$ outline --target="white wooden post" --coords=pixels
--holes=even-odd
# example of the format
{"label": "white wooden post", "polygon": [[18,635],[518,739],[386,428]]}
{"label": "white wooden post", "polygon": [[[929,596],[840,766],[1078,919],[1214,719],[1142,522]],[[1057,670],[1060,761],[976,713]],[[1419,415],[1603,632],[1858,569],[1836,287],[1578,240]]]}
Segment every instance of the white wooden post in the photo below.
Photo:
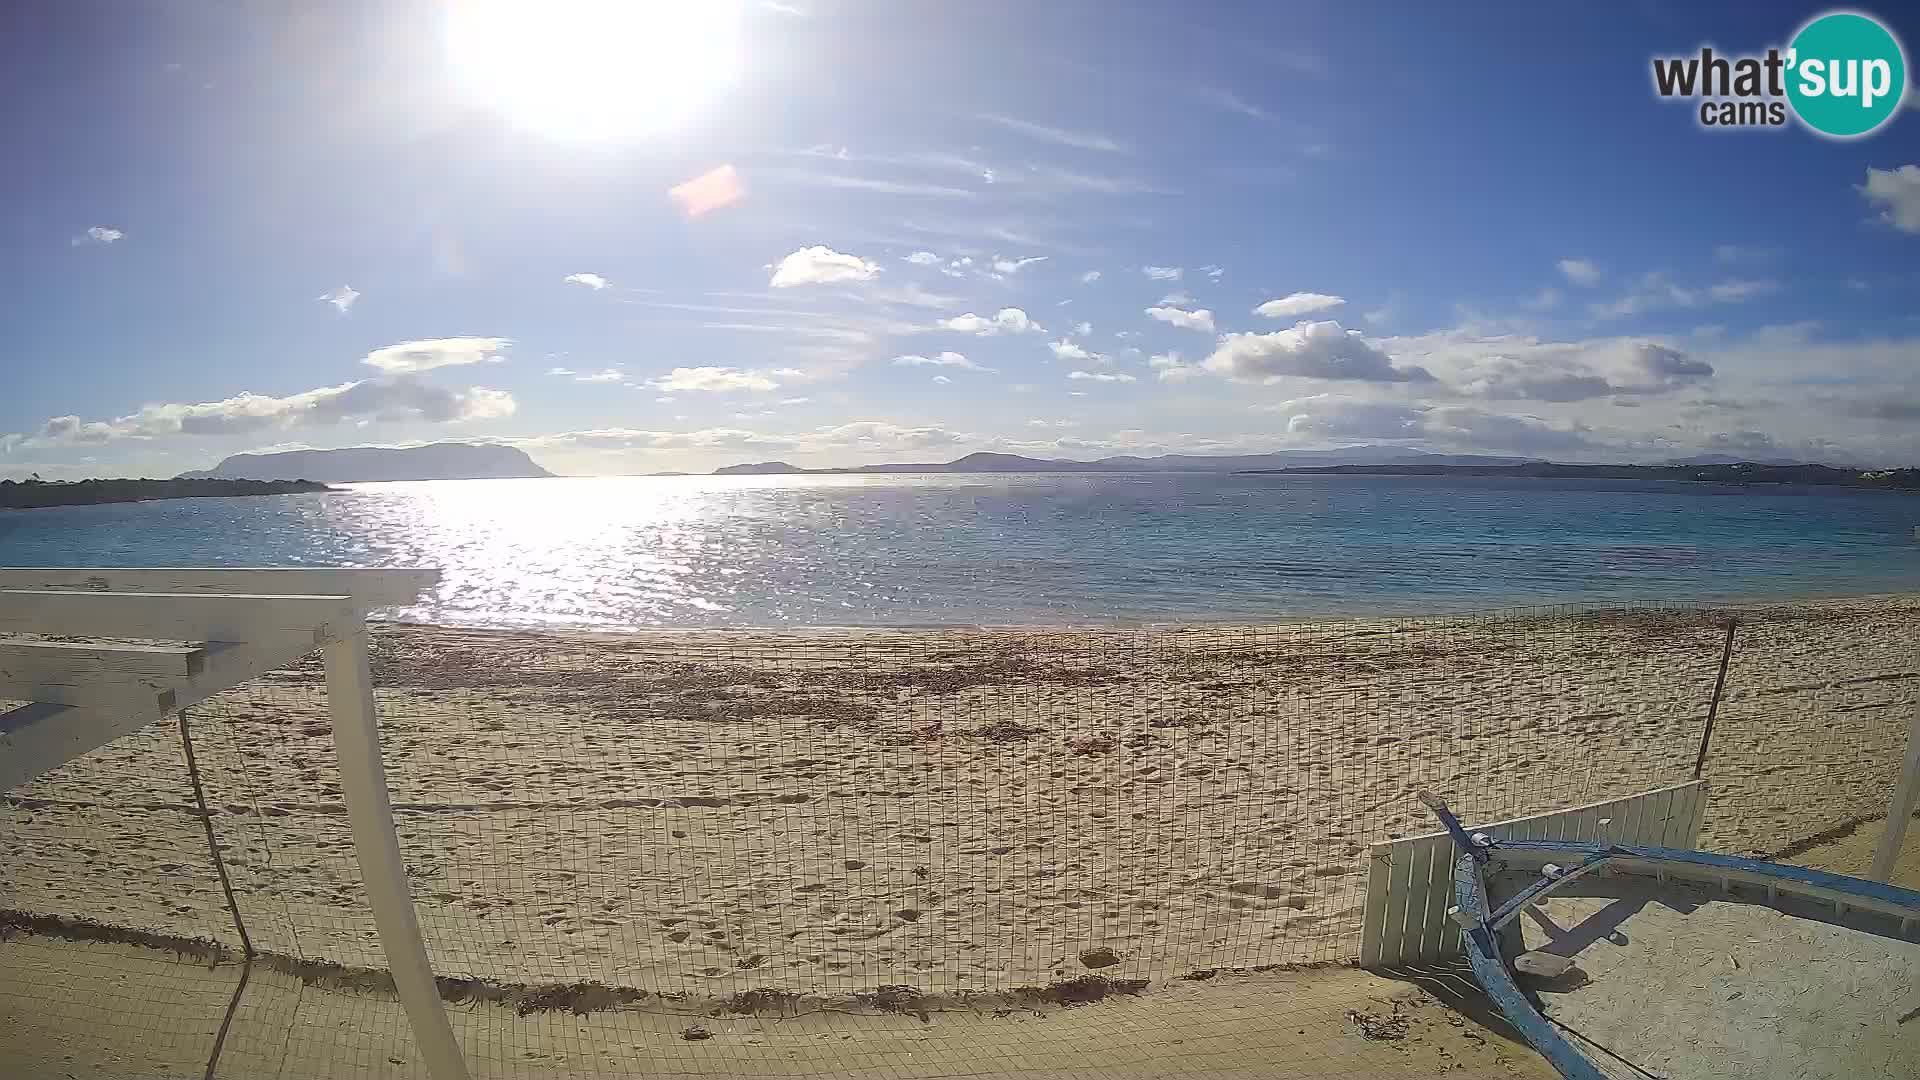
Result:
{"label": "white wooden post", "polygon": [[1917,702],[1911,723],[1901,776],[1896,786],[1883,833],[1870,872],[1872,879],[1883,882],[1890,881],[1920,794],[1920,702]]}
{"label": "white wooden post", "polygon": [[383,765],[368,656],[369,640],[363,621],[329,627],[324,657],[327,687],[343,789],[357,855],[389,969],[432,1080],[466,1080],[469,1076],[436,987],[409,891]]}

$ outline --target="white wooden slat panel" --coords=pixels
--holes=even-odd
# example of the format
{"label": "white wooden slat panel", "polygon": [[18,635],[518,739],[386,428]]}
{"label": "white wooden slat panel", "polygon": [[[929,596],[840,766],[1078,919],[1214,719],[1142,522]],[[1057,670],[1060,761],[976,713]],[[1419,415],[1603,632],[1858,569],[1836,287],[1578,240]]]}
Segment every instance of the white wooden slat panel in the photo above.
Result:
{"label": "white wooden slat panel", "polygon": [[1404,961],[1405,950],[1405,934],[1406,899],[1415,876],[1412,869],[1416,854],[1412,846],[1402,842],[1396,842],[1392,850],[1392,866],[1387,904],[1384,912],[1381,954],[1381,965],[1396,966]]}
{"label": "white wooden slat panel", "polygon": [[346,595],[308,596],[148,593],[102,593],[71,591],[0,591],[0,632],[157,639],[194,642],[252,640],[264,635],[298,631],[312,633],[333,624],[344,628],[359,624],[363,616],[357,605]]}
{"label": "white wooden slat panel", "polygon": [[1421,962],[1431,961],[1447,953],[1449,944],[1457,937],[1458,929],[1448,918],[1446,912],[1452,902],[1453,886],[1451,868],[1454,858],[1454,847],[1450,838],[1434,838],[1428,858],[1429,871],[1424,903],[1423,929],[1417,943],[1416,956]]}
{"label": "white wooden slat panel", "polygon": [[[1363,927],[1377,927],[1382,925],[1389,891],[1389,879],[1392,867],[1391,844],[1373,844],[1368,847],[1369,871],[1366,898],[1363,910]],[[1361,967],[1374,967],[1380,964],[1380,935],[1362,934],[1360,961]]]}
{"label": "white wooden slat panel", "polygon": [[[1372,844],[1368,902],[1363,912],[1362,965],[1379,969],[1430,961],[1459,953],[1459,934],[1444,914],[1452,902],[1453,845],[1448,835],[1443,832]],[[1572,840],[1691,847],[1703,809],[1705,785],[1698,781],[1553,812],[1484,825],[1467,822],[1468,828],[1508,840]],[[1376,876],[1385,894],[1376,896]]]}
{"label": "white wooden slat panel", "polygon": [[197,674],[204,659],[204,650],[196,646],[163,646],[136,644],[85,644],[64,642],[0,640],[0,678],[29,678],[68,675],[88,677],[117,677],[127,675],[165,675],[184,676]]}
{"label": "white wooden slat panel", "polygon": [[0,590],[79,590],[101,592],[198,592],[269,595],[351,595],[363,608],[410,605],[440,580],[441,571],[428,569],[284,568],[0,568]]}

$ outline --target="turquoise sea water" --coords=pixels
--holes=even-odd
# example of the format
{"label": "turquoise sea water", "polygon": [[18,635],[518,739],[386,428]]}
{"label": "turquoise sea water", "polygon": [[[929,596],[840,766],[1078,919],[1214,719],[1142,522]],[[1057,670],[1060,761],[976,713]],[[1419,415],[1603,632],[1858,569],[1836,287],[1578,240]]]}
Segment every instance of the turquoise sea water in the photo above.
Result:
{"label": "turquoise sea water", "polygon": [[1520,481],[1500,477],[1141,475],[591,478],[356,484],[337,494],[174,501],[0,512],[0,566],[433,566],[447,571],[440,594],[404,617],[465,625],[617,627],[1094,622],[1117,618],[1182,621],[1275,619],[1343,613],[1417,613],[1569,601],[1753,599],[1920,589],[1920,498],[1900,493],[1614,481]]}

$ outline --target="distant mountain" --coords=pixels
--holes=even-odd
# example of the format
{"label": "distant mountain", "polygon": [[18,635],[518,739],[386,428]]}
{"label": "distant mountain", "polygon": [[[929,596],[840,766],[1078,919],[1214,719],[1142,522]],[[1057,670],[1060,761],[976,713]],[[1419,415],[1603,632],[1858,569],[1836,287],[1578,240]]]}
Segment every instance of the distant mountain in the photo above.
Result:
{"label": "distant mountain", "polygon": [[1500,466],[1480,465],[1396,464],[1299,467],[1254,471],[1296,475],[1491,476],[1531,479],[1604,479],[1657,480],[1749,485],[1784,484],[1913,490],[1920,489],[1920,468],[1866,471],[1813,464],[1772,465],[1739,461],[1725,464],[1649,466],[1637,465],[1564,464],[1540,462]]}
{"label": "distant mountain", "polygon": [[980,452],[942,463],[885,463],[842,468],[808,469],[777,461],[736,465],[716,469],[714,475],[743,475],[881,473],[1187,472],[1255,471],[1311,464],[1517,465],[1536,460],[1527,458],[1471,455],[1442,455],[1388,446],[1357,446],[1339,449],[1283,451],[1251,455],[1207,455],[1113,456],[1091,461],[1035,458],[1012,454]]}
{"label": "distant mountain", "polygon": [[1670,466],[1712,466],[1745,464],[1784,467],[1804,465],[1812,463],[1791,459],[1773,458],[1750,458],[1733,455],[1713,453],[1704,453],[1686,457],[1669,459],[1659,464]]}
{"label": "distant mountain", "polygon": [[772,475],[800,473],[806,471],[783,461],[745,463],[715,469],[713,475]]}
{"label": "distant mountain", "polygon": [[358,447],[326,450],[305,450],[266,454],[235,454],[224,459],[212,469],[182,473],[179,479],[196,479],[313,480],[325,483],[447,479],[548,477],[552,475],[516,447],[492,444],[441,443],[409,448]]}

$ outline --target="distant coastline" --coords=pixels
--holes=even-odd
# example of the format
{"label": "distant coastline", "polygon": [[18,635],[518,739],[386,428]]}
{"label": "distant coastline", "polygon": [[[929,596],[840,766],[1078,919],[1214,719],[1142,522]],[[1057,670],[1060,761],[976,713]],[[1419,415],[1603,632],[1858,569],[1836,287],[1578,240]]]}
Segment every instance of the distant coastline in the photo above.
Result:
{"label": "distant coastline", "polygon": [[30,509],[63,506],[155,501],[172,499],[274,495],[332,491],[328,485],[308,480],[267,481],[212,479],[88,479],[77,481],[0,480],[0,509]]}
{"label": "distant coastline", "polygon": [[1920,468],[1880,470],[1845,469],[1813,464],[1777,465],[1748,462],[1707,465],[1576,465],[1535,462],[1515,465],[1458,465],[1418,464],[1343,465],[1241,470],[1243,474],[1418,476],[1480,476],[1543,479],[1618,479],[1675,481],[1730,484],[1787,484],[1899,490],[1920,490]]}

